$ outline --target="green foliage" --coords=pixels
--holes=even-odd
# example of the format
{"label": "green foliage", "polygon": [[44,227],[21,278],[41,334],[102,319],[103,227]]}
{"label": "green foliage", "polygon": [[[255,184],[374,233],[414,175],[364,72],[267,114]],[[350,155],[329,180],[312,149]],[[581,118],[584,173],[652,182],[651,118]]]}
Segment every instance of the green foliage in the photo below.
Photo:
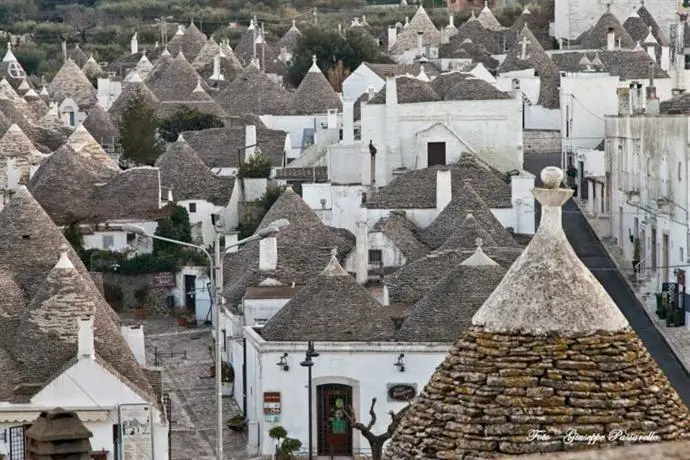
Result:
{"label": "green foliage", "polygon": [[67,240],[80,257],[85,252],[84,245],[84,240],[78,224],[74,223],[67,226],[63,229],[63,234]]}
{"label": "green foliage", "polygon": [[175,142],[178,138],[179,134],[184,131],[198,131],[211,128],[223,127],[224,125],[221,119],[211,114],[204,114],[195,109],[187,107],[182,107],[171,116],[161,121],[159,127],[159,133],[162,139],[168,142]]}
{"label": "green foliage", "polygon": [[139,89],[131,99],[122,116],[120,131],[120,135],[123,158],[141,165],[154,165],[156,160],[163,150],[161,143],[157,136],[158,121],[154,110],[147,103]]}
{"label": "green foliage", "polygon": [[292,438],[285,438],[282,443],[280,447],[279,451],[284,454],[291,455],[302,447],[302,442],[296,439]]}
{"label": "green foliage", "polygon": [[[154,235],[189,243],[192,243],[191,230],[188,211],[183,206],[175,205],[173,212],[170,217],[158,220],[158,225]],[[177,244],[158,240],[154,240],[153,249],[153,255],[158,256],[172,255],[179,259],[186,248]]]}
{"label": "green foliage", "polygon": [[297,439],[289,438],[287,430],[281,426],[275,426],[269,432],[269,437],[276,440],[277,444],[277,453],[292,459],[292,454],[300,449],[303,443]]}
{"label": "green foliage", "polygon": [[269,430],[269,437],[278,441],[282,439],[287,437],[287,431],[284,427],[280,426],[275,426]]}
{"label": "green foliage", "polygon": [[264,216],[284,191],[286,187],[268,187],[265,193],[257,200],[261,205],[258,213],[252,218],[247,218],[240,222],[237,229],[239,234],[237,238],[241,239],[248,238],[254,234]]}
{"label": "green foliage", "polygon": [[246,161],[239,167],[237,175],[238,178],[270,178],[272,166],[271,160],[259,153],[254,155]]}
{"label": "green foliage", "polygon": [[353,71],[363,62],[388,62],[387,58],[382,55],[377,44],[371,36],[360,31],[350,29],[344,37],[334,30],[317,28],[312,27],[305,30],[298,43],[286,75],[288,82],[297,87],[312,65],[312,55],[317,56],[317,64],[324,73],[328,73],[329,70],[337,65],[338,61],[342,61],[345,69]]}
{"label": "green foliage", "polygon": [[176,272],[180,270],[180,265],[177,259],[168,255],[162,255],[156,256],[150,254],[142,254],[122,261],[117,269],[117,273],[127,276],[133,276],[143,274],[162,272]]}

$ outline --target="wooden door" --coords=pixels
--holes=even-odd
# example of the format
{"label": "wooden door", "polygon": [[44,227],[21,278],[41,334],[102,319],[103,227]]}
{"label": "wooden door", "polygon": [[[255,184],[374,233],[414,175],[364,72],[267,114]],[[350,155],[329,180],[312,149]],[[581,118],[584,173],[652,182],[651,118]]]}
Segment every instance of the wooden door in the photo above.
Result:
{"label": "wooden door", "polygon": [[318,430],[318,455],[339,455],[348,456],[352,455],[352,429],[344,412],[352,406],[352,387],[335,383],[317,386]]}
{"label": "wooden door", "polygon": [[196,276],[192,275],[184,275],[185,301],[185,305],[188,310],[195,311],[196,309]]}
{"label": "wooden door", "polygon": [[429,142],[427,145],[428,165],[429,167],[437,165],[446,165],[446,142]]}

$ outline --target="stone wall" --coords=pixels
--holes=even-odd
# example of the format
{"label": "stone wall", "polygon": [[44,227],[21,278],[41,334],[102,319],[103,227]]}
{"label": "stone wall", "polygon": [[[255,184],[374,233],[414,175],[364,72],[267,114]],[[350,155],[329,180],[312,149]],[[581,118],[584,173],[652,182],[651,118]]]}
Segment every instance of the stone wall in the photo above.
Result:
{"label": "stone wall", "polygon": [[[604,333],[575,337],[553,337],[492,333],[474,326],[452,347],[447,358],[433,375],[422,393],[405,415],[389,445],[386,459],[489,457],[495,454],[541,453],[581,448],[604,448],[622,444],[622,438],[607,438],[613,430],[623,430],[629,434],[644,435],[654,432],[656,437],[648,441],[671,440],[688,437],[688,410],[637,336],[629,328],[617,333]],[[597,439],[595,443],[579,442],[572,446],[566,438],[567,430],[575,430],[581,435],[592,435]],[[536,429],[543,435],[536,439],[531,436]]]}
{"label": "stone wall", "polygon": [[[135,294],[139,289],[148,286],[150,290],[149,296],[149,300],[144,307],[149,314],[169,314],[169,309],[167,305],[167,297],[171,294],[171,290],[167,288],[152,288],[152,275],[150,274],[131,276],[126,276],[113,273],[102,273],[104,290],[106,293],[106,298],[116,311],[130,310],[141,306],[137,300]],[[121,292],[121,298],[120,302],[114,302],[110,293],[114,290]]]}
{"label": "stone wall", "polygon": [[532,130],[528,129],[523,132],[524,153],[552,153],[561,151],[561,132],[558,130]]}

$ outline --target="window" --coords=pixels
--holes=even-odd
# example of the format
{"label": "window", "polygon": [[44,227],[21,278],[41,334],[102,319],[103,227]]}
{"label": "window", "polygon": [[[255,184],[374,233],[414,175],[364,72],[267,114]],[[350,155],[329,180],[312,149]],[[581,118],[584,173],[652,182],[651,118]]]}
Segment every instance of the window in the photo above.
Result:
{"label": "window", "polygon": [[114,245],[114,237],[111,235],[103,235],[102,239],[103,245],[103,249],[109,249],[113,247]]}
{"label": "window", "polygon": [[680,261],[683,262],[684,260],[684,251],[683,247],[681,247],[679,248],[680,256]]}
{"label": "window", "polygon": [[196,211],[196,203],[189,203],[189,212],[191,213],[195,213]]}
{"label": "window", "polygon": [[678,176],[678,180],[679,182],[682,181],[682,163],[680,162],[678,162],[678,166],[677,170]]}
{"label": "window", "polygon": [[76,116],[75,112],[71,111],[73,112],[69,112],[69,120],[70,126],[74,127],[76,123]]}
{"label": "window", "polygon": [[382,262],[382,250],[376,249],[370,249],[368,252],[368,263],[371,264],[381,264]]}
{"label": "window", "polygon": [[136,234],[128,232],[126,235],[126,240],[128,244],[131,244],[135,242],[136,238]]}
{"label": "window", "polygon": [[364,193],[363,191],[361,199],[361,204],[366,204],[367,200],[367,193]]}

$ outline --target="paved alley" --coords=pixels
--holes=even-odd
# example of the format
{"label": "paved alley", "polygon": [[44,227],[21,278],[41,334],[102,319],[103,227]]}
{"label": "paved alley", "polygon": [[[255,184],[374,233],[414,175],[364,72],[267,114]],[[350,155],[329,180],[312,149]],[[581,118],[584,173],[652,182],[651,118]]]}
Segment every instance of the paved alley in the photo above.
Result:
{"label": "paved alley", "polygon": [[[592,272],[616,303],[628,320],[631,326],[642,340],[651,354],[685,403],[690,405],[690,376],[645,311],[643,306],[609,256],[606,250],[573,200],[571,200],[563,206],[563,225],[567,236],[577,255]],[[554,154],[533,154],[525,155],[525,169],[536,175],[539,183],[539,174],[542,168],[549,165],[560,166],[560,153]]]}
{"label": "paved alley", "polygon": [[[169,393],[172,405],[171,444],[172,460],[216,460],[215,452],[216,432],[216,413],[214,380],[210,374],[213,361],[209,347],[212,343],[211,338],[211,331],[209,327],[191,329],[179,327],[173,317],[148,319],[145,324],[147,361],[150,365],[154,364],[154,346],[161,355],[158,363],[163,369],[163,391]],[[227,460],[245,458],[246,437],[245,433],[237,433],[226,428],[224,432],[224,456]],[[224,410],[223,419],[227,420],[240,412],[229,396],[224,401]]]}

